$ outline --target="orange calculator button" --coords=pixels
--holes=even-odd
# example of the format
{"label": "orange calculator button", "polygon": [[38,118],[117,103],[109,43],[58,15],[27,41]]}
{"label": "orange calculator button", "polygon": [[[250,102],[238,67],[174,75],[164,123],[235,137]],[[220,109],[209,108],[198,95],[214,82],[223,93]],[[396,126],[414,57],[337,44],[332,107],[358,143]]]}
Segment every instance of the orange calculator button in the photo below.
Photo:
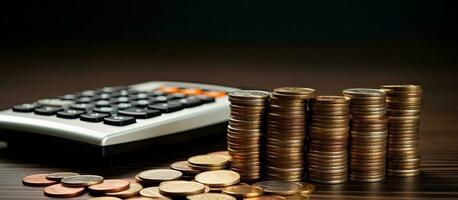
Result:
{"label": "orange calculator button", "polygon": [[202,94],[209,97],[217,98],[226,96],[226,92],[220,91],[207,91]]}
{"label": "orange calculator button", "polygon": [[167,93],[175,93],[179,91],[179,88],[177,87],[162,87],[164,88],[160,88],[160,91]]}
{"label": "orange calculator button", "polygon": [[180,93],[187,95],[200,95],[204,92],[203,91],[199,89],[195,89],[189,88],[188,89],[184,89],[180,90]]}

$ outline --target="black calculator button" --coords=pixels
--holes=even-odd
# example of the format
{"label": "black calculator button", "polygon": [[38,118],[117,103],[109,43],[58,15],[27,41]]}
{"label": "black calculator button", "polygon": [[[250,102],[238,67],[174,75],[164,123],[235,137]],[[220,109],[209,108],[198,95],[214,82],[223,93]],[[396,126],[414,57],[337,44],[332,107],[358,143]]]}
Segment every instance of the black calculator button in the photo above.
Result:
{"label": "black calculator button", "polygon": [[104,124],[118,126],[122,126],[131,124],[136,123],[136,119],[134,117],[126,116],[110,116],[112,117],[108,117],[104,118]]}
{"label": "black calculator button", "polygon": [[86,110],[84,111],[90,110],[94,108],[94,105],[89,103],[78,103],[71,105],[70,108],[80,110]]}
{"label": "black calculator button", "polygon": [[99,100],[95,102],[95,106],[98,107],[107,107],[111,105],[111,102],[106,100]]}
{"label": "black calculator button", "polygon": [[33,103],[31,104],[22,104],[14,106],[13,106],[12,110],[16,112],[33,112],[35,108],[39,107],[40,105]]}
{"label": "black calculator button", "polygon": [[172,94],[168,94],[167,97],[169,100],[180,99],[185,98],[186,96],[185,94],[179,93],[174,93]]}
{"label": "black calculator button", "polygon": [[37,108],[34,111],[35,114],[42,115],[54,115],[59,111],[64,110],[60,107],[50,106],[45,106]]}
{"label": "black calculator button", "polygon": [[67,94],[65,95],[60,96],[57,98],[64,100],[73,100],[73,101],[80,96],[73,94]]}
{"label": "black calculator button", "polygon": [[80,93],[80,95],[84,97],[91,97],[96,95],[97,93],[97,91],[91,90],[87,90]]}
{"label": "black calculator button", "polygon": [[152,97],[161,96],[167,95],[166,94],[166,93],[162,91],[156,90],[157,91],[153,91],[148,94]]}
{"label": "black calculator button", "polygon": [[203,102],[197,98],[195,97],[187,97],[187,98],[171,101],[174,103],[179,103],[185,107],[186,108],[188,108],[198,106],[203,104]]}
{"label": "black calculator button", "polygon": [[165,113],[169,113],[174,112],[180,110],[182,110],[184,107],[179,103],[159,103],[157,104],[149,105],[148,107],[152,109],[160,110],[161,112]]}
{"label": "black calculator button", "polygon": [[137,100],[148,99],[149,97],[150,96],[146,93],[137,93],[137,94],[129,96],[129,98],[133,100]]}
{"label": "black calculator button", "polygon": [[161,112],[158,110],[151,110],[139,108],[128,108],[130,109],[120,110],[119,113],[121,115],[125,115],[134,117],[139,119],[143,119],[155,117],[161,115]]}
{"label": "black calculator button", "polygon": [[69,109],[70,110],[66,110],[57,112],[57,117],[62,118],[70,119],[74,119],[79,118],[81,114],[85,113],[85,112],[81,110],[77,110]]}
{"label": "black calculator button", "polygon": [[120,103],[116,105],[117,108],[121,110],[122,109],[127,109],[132,107],[134,106],[130,103]]}
{"label": "black calculator button", "polygon": [[132,105],[136,106],[134,107],[138,107],[142,108],[146,107],[150,104],[153,103],[148,100],[138,100],[133,102],[132,101]]}
{"label": "black calculator button", "polygon": [[204,103],[208,103],[215,102],[215,98],[203,95],[196,95],[198,96],[194,96],[203,102]]}
{"label": "black calculator button", "polygon": [[95,112],[102,113],[110,114],[114,114],[118,112],[118,109],[115,107],[98,107],[96,108],[95,108],[91,111]]}
{"label": "black calculator button", "polygon": [[121,96],[116,98],[115,98],[111,100],[113,103],[126,103],[130,101],[131,100],[127,97],[125,96]]}
{"label": "black calculator button", "polygon": [[133,95],[139,92],[132,90],[128,90],[125,89],[112,93],[112,97],[120,97],[124,96],[126,97],[130,95]]}
{"label": "black calculator button", "polygon": [[82,114],[80,117],[80,120],[90,122],[100,122],[105,120],[103,119],[110,116],[109,114],[101,113],[97,113],[93,112],[93,113]]}
{"label": "black calculator button", "polygon": [[169,100],[171,99],[166,96],[158,96],[156,97],[152,97],[149,99],[151,102],[158,103],[165,103]]}
{"label": "black calculator button", "polygon": [[81,97],[74,100],[78,103],[89,103],[93,101],[95,99],[92,97],[85,96]]}
{"label": "black calculator button", "polygon": [[102,93],[98,95],[97,98],[99,100],[109,100],[111,97],[112,96],[108,93]]}

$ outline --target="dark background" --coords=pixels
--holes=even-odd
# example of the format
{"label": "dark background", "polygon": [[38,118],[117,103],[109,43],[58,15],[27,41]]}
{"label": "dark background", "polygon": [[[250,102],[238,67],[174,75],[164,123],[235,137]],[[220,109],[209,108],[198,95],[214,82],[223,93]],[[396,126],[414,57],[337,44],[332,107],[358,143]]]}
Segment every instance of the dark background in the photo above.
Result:
{"label": "dark background", "polygon": [[[0,109],[6,109],[15,104],[30,102],[39,98],[50,97],[110,85],[126,85],[153,80],[168,80],[211,83],[240,87],[271,89],[283,86],[299,86],[316,88],[319,94],[340,94],[342,89],[353,87],[378,87],[383,84],[420,84],[424,89],[420,141],[422,160],[422,175],[412,179],[389,178],[383,182],[375,184],[361,184],[353,182],[332,186],[318,185],[313,199],[352,199],[364,194],[374,199],[401,198],[457,199],[458,155],[458,127],[457,52],[457,7],[454,1],[429,0],[403,1],[349,1],[341,0],[319,1],[177,1],[1,1],[0,6]],[[19,178],[29,174],[62,171],[76,171],[84,174],[99,174],[109,178],[128,178],[143,170],[168,166],[171,162],[211,151],[224,149],[225,141],[221,140],[208,145],[187,144],[174,149],[169,148],[146,155],[140,154],[128,161],[118,160],[108,167],[90,162],[65,162],[47,155],[22,157],[8,151],[0,141],[0,199],[42,199],[42,189],[22,186]],[[25,151],[34,151],[24,146]]]}

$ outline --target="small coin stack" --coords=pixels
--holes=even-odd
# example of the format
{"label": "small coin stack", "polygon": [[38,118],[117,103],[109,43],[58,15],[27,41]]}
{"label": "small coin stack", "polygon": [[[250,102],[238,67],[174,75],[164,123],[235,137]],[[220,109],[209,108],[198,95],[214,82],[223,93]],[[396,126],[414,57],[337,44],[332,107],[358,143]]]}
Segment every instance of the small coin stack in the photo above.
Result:
{"label": "small coin stack", "polygon": [[239,173],[244,181],[254,181],[261,178],[262,164],[262,143],[265,133],[265,115],[270,92],[251,90],[242,90],[228,93],[230,104],[230,113],[229,124],[227,132],[227,143],[229,154],[231,158],[231,169]]}
{"label": "small coin stack", "polygon": [[415,85],[385,85],[381,87],[387,94],[389,128],[388,139],[387,166],[387,172],[389,176],[407,177],[419,175],[420,171],[419,137],[419,128],[421,108],[421,99],[422,91],[421,86]]}
{"label": "small coin stack", "polygon": [[305,162],[305,151],[307,108],[308,100],[315,96],[315,90],[308,88],[284,87],[275,89],[271,94],[268,118],[268,128],[266,140],[266,178],[269,180],[300,181],[306,178],[304,174]]}
{"label": "small coin stack", "polygon": [[312,102],[311,106],[312,114],[311,124],[309,128],[310,137],[309,142],[309,149],[307,154],[308,162],[308,172],[309,180],[321,183],[330,184],[336,184],[345,182],[347,180],[348,162],[348,155],[349,129],[350,131],[349,122],[350,121],[349,110],[350,98],[342,96],[317,96]]}
{"label": "small coin stack", "polygon": [[386,151],[387,136],[388,132],[387,128],[386,107],[386,92],[377,89],[355,88],[343,90],[343,94],[351,99],[350,105],[351,127],[350,163],[350,179],[352,180],[364,182],[377,182],[383,180],[385,177]]}

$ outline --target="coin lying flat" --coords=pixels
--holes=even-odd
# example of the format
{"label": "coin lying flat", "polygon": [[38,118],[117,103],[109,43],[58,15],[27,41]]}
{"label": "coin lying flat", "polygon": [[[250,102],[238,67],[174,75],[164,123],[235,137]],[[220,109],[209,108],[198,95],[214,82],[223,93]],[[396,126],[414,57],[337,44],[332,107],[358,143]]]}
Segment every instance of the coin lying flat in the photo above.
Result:
{"label": "coin lying flat", "polygon": [[230,156],[228,151],[215,151],[217,152],[213,152],[206,154],[209,155],[219,155],[226,156],[230,161]]}
{"label": "coin lying flat", "polygon": [[286,200],[286,198],[282,196],[271,195],[267,195],[265,196],[254,197],[248,198],[244,198],[244,200]]}
{"label": "coin lying flat", "polygon": [[87,200],[122,200],[122,199],[115,197],[103,196],[101,197],[94,197]]}
{"label": "coin lying flat", "polygon": [[195,180],[200,183],[207,185],[211,187],[221,187],[233,185],[239,182],[240,180],[240,175],[237,173],[233,171],[229,170],[216,170],[214,171],[209,171],[203,172],[197,175],[196,174]]}
{"label": "coin lying flat", "polygon": [[159,187],[148,187],[143,189],[138,193],[142,196],[146,197],[155,198],[153,199],[159,198],[171,200],[170,198],[163,196],[165,195],[160,194]]}
{"label": "coin lying flat", "polygon": [[52,185],[57,183],[56,181],[50,180],[45,177],[49,174],[34,174],[32,175],[31,175],[23,177],[22,182],[24,185],[33,186],[47,186]]}
{"label": "coin lying flat", "polygon": [[231,186],[223,188],[222,191],[225,194],[231,195],[237,197],[254,197],[261,196],[263,193],[263,189],[259,187],[247,185],[233,185],[235,186]]}
{"label": "coin lying flat", "polygon": [[125,199],[128,200],[170,200],[170,198],[158,198],[142,197],[132,197],[130,198]]}
{"label": "coin lying flat", "polygon": [[142,185],[137,183],[131,182],[129,185],[129,189],[123,191],[117,192],[112,192],[106,193],[106,195],[111,196],[113,196],[122,198],[131,197],[137,195],[141,189],[143,189]]}
{"label": "coin lying flat", "polygon": [[176,170],[170,169],[152,169],[154,170],[150,170],[144,171],[138,174],[138,176],[142,181],[149,182],[157,182],[173,180],[179,179],[183,174],[182,172]]}
{"label": "coin lying flat", "polygon": [[197,182],[191,181],[164,181],[166,182],[162,182],[159,186],[159,189],[160,193],[165,195],[172,196],[182,196],[198,194],[206,192],[205,191],[205,186],[202,184]]}
{"label": "coin lying flat", "polygon": [[76,176],[72,176],[61,179],[61,181],[64,186],[71,187],[83,187],[98,184],[104,181],[103,177],[96,175],[78,175]]}
{"label": "coin lying flat", "polygon": [[178,161],[173,163],[172,163],[170,167],[175,170],[181,171],[182,173],[189,174],[195,174],[200,173],[200,171],[192,168],[188,165],[188,161]]}
{"label": "coin lying flat", "polygon": [[109,180],[105,180],[101,183],[89,186],[88,188],[93,191],[98,192],[116,192],[123,191],[129,188],[130,183],[128,180],[116,179],[107,179]]}
{"label": "coin lying flat", "polygon": [[291,195],[296,194],[300,192],[302,188],[302,185],[294,182],[284,181],[261,181],[263,182],[258,182],[252,185],[262,188],[264,191],[264,193],[280,195]]}
{"label": "coin lying flat", "polygon": [[64,186],[61,184],[57,184],[46,187],[44,190],[44,194],[48,196],[57,197],[75,197],[80,195],[84,193],[84,187],[68,187]]}
{"label": "coin lying flat", "polygon": [[194,156],[188,159],[189,164],[199,166],[206,166],[210,167],[215,166],[219,166],[226,165],[229,161],[229,160],[226,156],[218,155],[197,155],[199,156]]}
{"label": "coin lying flat", "polygon": [[59,172],[55,173],[52,173],[47,175],[46,178],[50,180],[59,181],[63,178],[71,176],[75,176],[80,175],[80,174],[73,172]]}
{"label": "coin lying flat", "polygon": [[216,193],[202,193],[204,194],[199,194],[187,196],[187,199],[190,200],[236,200],[236,198],[232,196],[224,194]]}

